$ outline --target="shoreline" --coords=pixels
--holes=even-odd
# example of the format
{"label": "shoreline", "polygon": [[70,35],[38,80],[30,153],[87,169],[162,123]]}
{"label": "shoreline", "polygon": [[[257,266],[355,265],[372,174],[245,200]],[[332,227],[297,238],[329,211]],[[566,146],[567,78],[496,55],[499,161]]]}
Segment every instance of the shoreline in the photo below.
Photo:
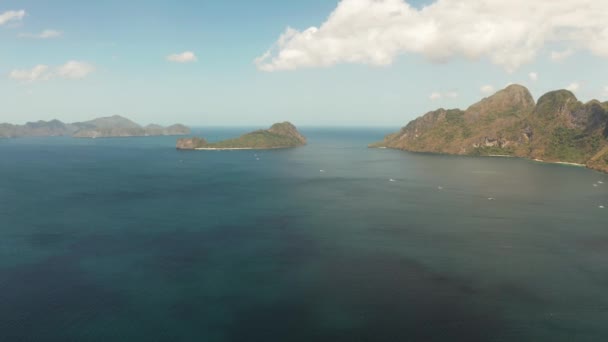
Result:
{"label": "shoreline", "polygon": [[[536,162],[550,164],[556,164],[572,166],[579,167],[588,167],[584,164],[567,162],[551,161],[546,161],[539,159],[533,158],[535,159],[530,159]],[[528,159],[530,158],[526,158],[524,159]]]}
{"label": "shoreline", "polygon": [[194,150],[212,150],[216,151],[227,150],[250,150],[254,148],[194,148]]}
{"label": "shoreline", "polygon": [[410,151],[405,149],[386,147],[376,147],[368,146],[368,148],[381,149],[388,149],[409,152],[409,153],[426,154],[447,155],[451,156],[472,157],[478,157],[482,158],[495,157],[514,158],[526,160],[546,164],[553,164],[569,166],[583,168],[594,171],[604,174],[608,174],[608,171],[598,168],[591,167],[585,164],[567,162],[551,161],[547,161],[540,159],[528,157],[513,156],[507,155],[485,155],[475,156],[463,154],[438,153],[432,152],[428,152]]}
{"label": "shoreline", "polygon": [[[292,147],[269,147],[265,148],[261,147],[258,148],[252,147],[232,148],[210,147],[204,147],[200,148],[196,148],[192,149],[189,150],[206,151],[220,151],[241,150],[268,150],[281,149],[294,148]],[[188,150],[186,149],[181,149],[184,150]]]}

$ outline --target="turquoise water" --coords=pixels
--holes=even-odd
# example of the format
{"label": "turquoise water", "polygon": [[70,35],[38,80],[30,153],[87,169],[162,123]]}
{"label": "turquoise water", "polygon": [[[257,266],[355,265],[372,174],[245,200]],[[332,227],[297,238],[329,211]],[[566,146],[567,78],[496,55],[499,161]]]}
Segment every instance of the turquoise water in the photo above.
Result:
{"label": "turquoise water", "polygon": [[[608,179],[608,175],[570,166],[550,165],[515,159],[438,156],[365,148],[391,130],[304,129],[310,144],[303,148],[275,151],[182,152],[174,150],[175,137],[80,140],[62,138],[0,140],[0,341],[608,341],[608,208]],[[202,133],[213,141],[247,131],[243,129],[211,129]]]}

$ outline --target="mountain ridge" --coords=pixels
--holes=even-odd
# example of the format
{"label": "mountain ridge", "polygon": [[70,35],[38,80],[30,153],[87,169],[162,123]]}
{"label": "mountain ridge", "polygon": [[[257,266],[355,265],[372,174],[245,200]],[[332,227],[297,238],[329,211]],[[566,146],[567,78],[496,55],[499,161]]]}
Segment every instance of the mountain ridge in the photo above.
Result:
{"label": "mountain ridge", "polygon": [[511,85],[506,88],[470,106],[466,110],[441,108],[427,113],[411,121],[398,132],[387,135],[383,141],[369,145],[372,147],[383,147],[418,152],[426,152],[463,155],[477,155],[481,156],[504,155],[553,162],[575,163],[608,173],[608,102],[593,100],[582,104],[573,93],[567,90],[555,90],[542,95],[536,103],[528,89],[520,85]]}
{"label": "mountain ridge", "polygon": [[39,137],[64,136],[70,136],[76,138],[95,138],[118,137],[162,136],[165,135],[185,135],[190,134],[190,129],[184,125],[178,124],[166,127],[152,124],[144,127],[124,117],[115,114],[114,116],[102,117],[87,121],[72,123],[64,123],[58,120],[28,122],[23,125],[16,125],[5,123],[0,124],[0,138]]}

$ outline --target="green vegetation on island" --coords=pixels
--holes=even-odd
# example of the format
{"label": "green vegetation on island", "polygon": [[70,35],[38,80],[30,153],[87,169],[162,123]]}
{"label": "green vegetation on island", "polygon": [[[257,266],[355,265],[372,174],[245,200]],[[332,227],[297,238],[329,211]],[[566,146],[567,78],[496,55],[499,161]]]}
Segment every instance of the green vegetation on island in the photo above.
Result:
{"label": "green vegetation on island", "polygon": [[273,124],[270,129],[264,130],[259,130],[245,134],[237,138],[211,143],[202,138],[191,138],[179,139],[177,143],[177,149],[192,150],[198,149],[202,150],[207,149],[211,150],[216,149],[269,149],[288,148],[302,146],[306,144],[306,138],[298,132],[295,126],[288,122]]}
{"label": "green vegetation on island", "polygon": [[503,155],[528,158],[550,162],[560,162],[582,164],[597,170],[608,172],[608,102],[602,103],[596,100],[585,103],[579,102],[572,92],[565,90],[553,91],[543,95],[536,104],[528,89],[519,85],[512,85],[471,106],[465,111],[457,109],[440,109],[428,113],[412,121],[398,132],[387,136],[382,142],[371,144],[370,147],[384,147],[419,152],[488,156]]}
{"label": "green vegetation on island", "polygon": [[90,121],[67,124],[57,120],[47,121],[29,122],[24,125],[0,124],[0,138],[35,137],[64,136],[70,136],[78,138],[128,137],[172,135],[185,135],[190,133],[190,129],[184,125],[178,124],[167,127],[156,125],[150,125],[143,127],[132,121],[120,116],[116,115],[110,117],[98,118]]}

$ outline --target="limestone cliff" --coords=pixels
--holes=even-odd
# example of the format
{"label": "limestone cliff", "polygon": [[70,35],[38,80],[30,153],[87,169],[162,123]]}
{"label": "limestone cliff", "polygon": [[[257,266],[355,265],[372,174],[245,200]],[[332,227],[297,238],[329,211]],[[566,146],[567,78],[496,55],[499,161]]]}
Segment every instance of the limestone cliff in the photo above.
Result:
{"label": "limestone cliff", "polygon": [[412,121],[398,132],[387,136],[382,142],[369,145],[373,147],[386,147],[418,152],[427,152],[468,155],[506,155],[538,159],[553,162],[564,162],[584,164],[591,168],[608,171],[608,105],[595,100],[584,104],[577,100],[573,93],[566,90],[553,91],[544,95],[535,103],[530,93],[524,86],[512,85],[471,106],[465,111],[457,109],[440,109],[426,114]]}

